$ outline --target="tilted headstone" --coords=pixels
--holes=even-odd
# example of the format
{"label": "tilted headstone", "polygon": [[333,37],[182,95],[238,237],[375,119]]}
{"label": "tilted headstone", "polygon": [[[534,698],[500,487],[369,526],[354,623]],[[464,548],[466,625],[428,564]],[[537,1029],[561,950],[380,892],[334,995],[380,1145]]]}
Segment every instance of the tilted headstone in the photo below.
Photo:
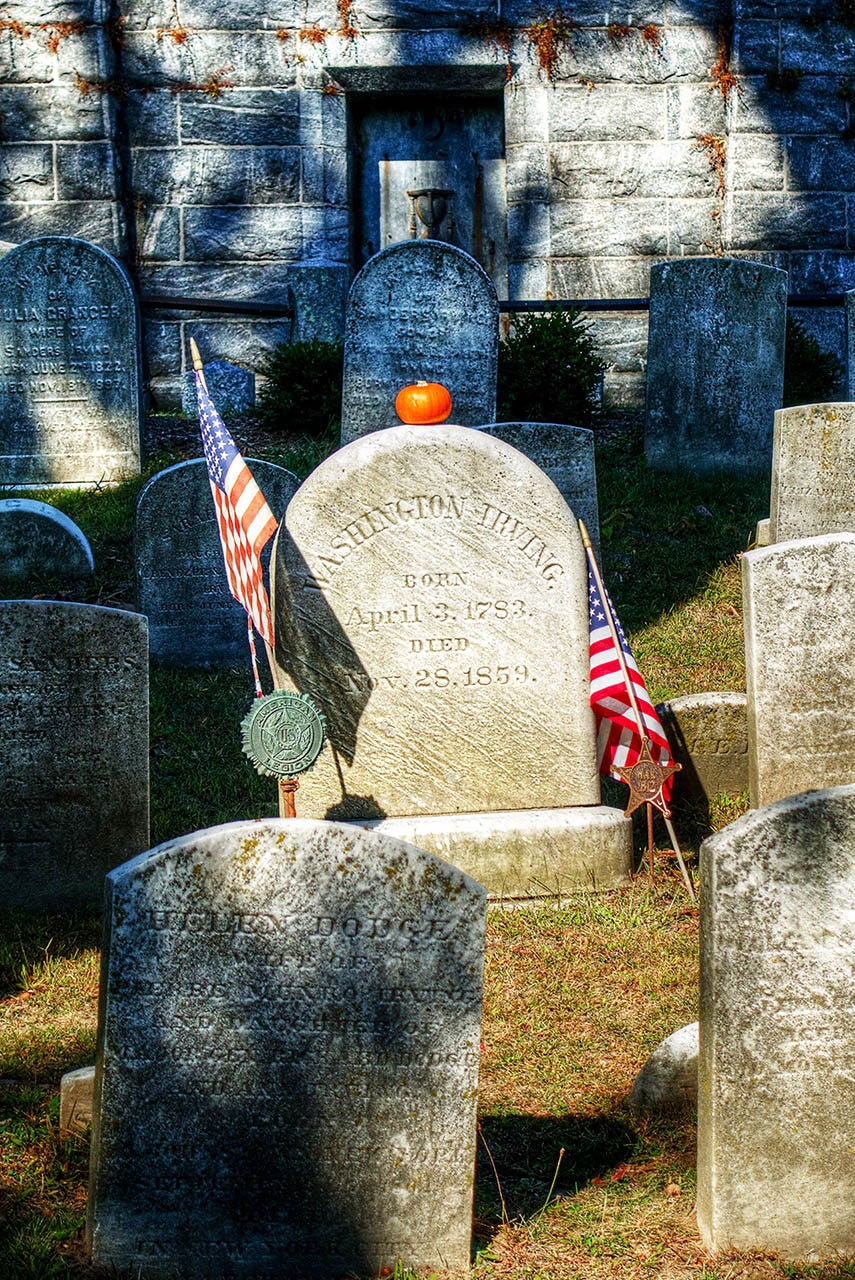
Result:
{"label": "tilted headstone", "polygon": [[651,267],[645,450],[649,465],[666,470],[683,470],[702,474],[719,472],[748,473],[771,469],[774,413],[781,407],[786,319],[787,273],[753,261],[684,257]]}
{"label": "tilted headstone", "polygon": [[[136,508],[135,549],[138,609],[149,618],[150,651],[153,658],[175,666],[241,666],[249,661],[246,612],[230,593],[205,459],[197,459],[174,465],[155,475],[141,491]],[[248,459],[249,466],[272,511],[280,519],[299,483],[293,473],[266,461]],[[261,554],[266,568],[273,542]]]}
{"label": "tilted headstone", "polygon": [[688,695],[668,700],[656,708],[671,746],[674,758],[683,768],[674,777],[675,791],[706,803],[721,795],[739,797],[749,787],[746,694],[716,691]]}
{"label": "tilted headstone", "polygon": [[[256,402],[255,375],[252,371],[227,361],[216,360],[205,363],[205,381],[211,398],[221,416],[243,413],[253,408]],[[195,374],[192,369],[185,372],[182,391],[182,411],[189,417],[197,417],[198,407]]]}
{"label": "tilted headstone", "polygon": [[469,1274],[486,896],[482,887],[452,867],[402,841],[339,824],[270,819],[219,826],[167,843],[122,866],[108,877],[108,940],[104,955],[94,1113],[88,1231],[94,1263],[139,1277],[325,1279],[343,1275],[380,1275],[401,1261],[409,1268]]}
{"label": "tilted headstone", "polygon": [[[432,850],[477,876],[491,891],[519,895],[559,891],[559,883],[598,883],[625,874],[625,821],[614,809],[600,810],[594,727],[589,698],[588,595],[585,559],[577,523],[550,480],[520,452],[484,433],[457,426],[402,426],[355,441],[320,465],[293,497],[278,535],[273,562],[276,656],[284,686],[312,696],[326,717],[329,747],[300,783],[299,812],[315,817],[387,820],[382,827]],[[605,824],[604,838],[590,836],[595,822]],[[587,829],[574,806],[589,806]]]}
{"label": "tilted headstone", "polygon": [[772,543],[836,532],[855,532],[855,403],[821,403],[787,408],[778,411],[775,416],[770,525],[770,539]]}
{"label": "tilted headstone", "polygon": [[97,606],[43,601],[0,601],[0,717],[4,726],[0,741],[0,906],[38,908],[102,902],[105,872],[147,847],[149,790],[147,623],[141,615]]}
{"label": "tilted headstone", "polygon": [[549,476],[577,518],[584,521],[597,555],[599,555],[599,527],[594,438],[591,429],[555,423],[518,422],[514,423],[487,423],[479,429],[506,442],[526,455]]}
{"label": "tilted headstone", "polygon": [[855,658],[855,534],[841,533],[782,543],[744,553],[742,560],[747,691],[750,797],[755,808],[810,789],[841,785],[855,779],[855,708],[851,695]]}
{"label": "tilted headstone", "polygon": [[855,1253],[855,1159],[852,1136],[855,1131],[855,991],[852,980],[855,928],[852,906],[855,887],[855,785],[790,798],[747,815],[705,841],[701,850],[701,967],[698,1150],[698,1221],[707,1247],[781,1252],[787,1258]]}
{"label": "tilted headstone", "polygon": [[33,583],[52,578],[73,582],[90,578],[95,570],[90,545],[79,527],[62,512],[49,504],[27,499],[0,499],[0,581],[10,582]]}
{"label": "tilted headstone", "polygon": [[392,245],[371,259],[354,280],[347,303],[344,362],[341,439],[344,444],[370,432],[399,424],[394,401],[401,388],[419,381],[439,382],[448,388],[453,400],[452,422],[474,427],[495,417],[498,346],[498,304],[494,285],[478,263],[461,250],[441,241],[419,240]]}
{"label": "tilted headstone", "polygon": [[139,473],[141,400],[139,311],[128,272],[107,252],[85,241],[70,236],[49,236],[27,241],[0,259],[0,478],[4,484],[33,487],[114,483]]}

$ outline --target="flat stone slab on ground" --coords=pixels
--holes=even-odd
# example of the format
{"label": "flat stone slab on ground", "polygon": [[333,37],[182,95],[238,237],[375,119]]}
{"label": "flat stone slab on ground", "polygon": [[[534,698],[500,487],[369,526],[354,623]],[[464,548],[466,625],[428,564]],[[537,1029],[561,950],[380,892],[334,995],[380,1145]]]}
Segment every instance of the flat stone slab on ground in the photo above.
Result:
{"label": "flat stone slab on ground", "polygon": [[394,402],[401,388],[419,381],[439,382],[449,389],[453,403],[451,420],[465,426],[476,426],[495,418],[498,347],[498,303],[494,286],[480,265],[462,250],[439,240],[418,240],[393,244],[370,259],[352,283],[346,313],[341,436],[343,445],[370,432],[399,425]]}
{"label": "flat stone slab on ground", "polygon": [[469,1275],[486,893],[463,873],[402,841],[338,824],[269,819],[211,828],[163,845],[120,867],[108,877],[108,940],[104,951],[88,1233],[95,1264],[131,1272],[137,1280],[269,1277],[274,1280],[323,1280],[347,1274],[378,1275],[397,1266]]}
{"label": "flat stone slab on ground", "polygon": [[0,499],[0,579],[34,583],[47,578],[59,578],[72,583],[91,578],[94,571],[94,563],[90,545],[82,532],[72,520],[50,504],[28,499]]}
{"label": "flat stone slab on ground", "polygon": [[748,814],[706,840],[701,847],[701,991],[698,1136],[698,1222],[707,1247],[780,1252],[786,1259],[855,1254],[855,1043],[852,1036],[855,1007],[852,968],[855,945],[855,785],[791,797]]}
{"label": "flat stone slab on ground", "polygon": [[26,487],[86,486],[115,483],[140,473],[141,376],[139,311],[133,286],[125,268],[103,249],[72,236],[47,236],[25,241],[0,259],[0,473],[5,484]]}

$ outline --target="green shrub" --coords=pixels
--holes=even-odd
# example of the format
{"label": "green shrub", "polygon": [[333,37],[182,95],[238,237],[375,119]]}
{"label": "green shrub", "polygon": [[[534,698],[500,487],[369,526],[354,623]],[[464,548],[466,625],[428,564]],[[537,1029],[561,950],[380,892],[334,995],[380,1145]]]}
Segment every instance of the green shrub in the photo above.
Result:
{"label": "green shrub", "polygon": [[839,398],[843,367],[833,353],[824,351],[798,320],[787,314],[783,406],[819,403]]}
{"label": "green shrub", "polygon": [[513,320],[510,335],[499,347],[497,409],[497,420],[556,422],[592,427],[598,415],[597,388],[604,366],[598,354],[587,322],[582,320],[578,311],[568,309],[550,312],[518,315]]}
{"label": "green shrub", "polygon": [[268,380],[261,393],[258,404],[259,415],[270,428],[319,436],[331,431],[340,422],[343,370],[343,344],[313,340],[288,344],[278,344],[265,360],[259,370]]}

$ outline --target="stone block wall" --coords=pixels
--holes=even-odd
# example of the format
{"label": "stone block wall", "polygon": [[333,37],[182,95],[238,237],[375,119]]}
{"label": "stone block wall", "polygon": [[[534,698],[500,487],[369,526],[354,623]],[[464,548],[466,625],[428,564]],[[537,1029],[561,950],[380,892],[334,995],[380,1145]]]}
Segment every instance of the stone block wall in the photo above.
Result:
{"label": "stone block wall", "polygon": [[[717,254],[755,258],[789,270],[791,293],[855,288],[855,33],[842,0],[647,0],[635,5],[578,0],[563,7],[524,0],[377,0],[286,0],[274,7],[266,0],[123,0],[109,12],[105,0],[53,0],[47,14],[28,1],[9,7],[0,23],[5,81],[0,179],[0,240],[16,241],[51,230],[83,235],[126,258],[143,296],[161,294],[294,304],[294,319],[212,317],[146,309],[145,340],[149,382],[161,404],[175,402],[187,360],[186,337],[194,333],[207,358],[226,358],[252,367],[276,340],[340,333],[345,292],[355,269],[353,108],[368,95],[462,92],[502,96],[506,168],[508,290],[511,298],[645,297],[651,264],[673,256]],[[643,396],[645,315],[604,313],[594,323],[609,369],[605,389],[611,402],[638,403]],[[843,351],[843,310],[803,313],[823,345]]]}

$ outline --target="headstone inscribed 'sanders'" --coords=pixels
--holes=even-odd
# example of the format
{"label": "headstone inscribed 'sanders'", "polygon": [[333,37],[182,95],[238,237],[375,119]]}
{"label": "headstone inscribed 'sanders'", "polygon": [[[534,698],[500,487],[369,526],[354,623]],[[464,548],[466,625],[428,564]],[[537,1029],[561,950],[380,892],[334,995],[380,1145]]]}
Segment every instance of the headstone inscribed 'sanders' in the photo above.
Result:
{"label": "headstone inscribed 'sanders'", "polygon": [[698,1221],[706,1246],[778,1252],[789,1258],[855,1254],[855,1043],[851,1034],[855,1015],[852,962],[855,951],[855,787],[849,786],[789,798],[748,814],[704,842],[701,851],[701,960],[698,1146]]}
{"label": "headstone inscribed 'sanders'", "polygon": [[108,879],[108,942],[104,953],[89,1206],[89,1234],[94,1262],[137,1277],[323,1279],[344,1275],[379,1275],[400,1260],[409,1268],[468,1274],[470,1244],[485,917],[485,891],[461,872],[401,841],[337,824],[275,819],[212,828],[161,846],[118,869]]}
{"label": "headstone inscribed 'sanders'", "polygon": [[840,533],[777,544],[745,553],[742,558],[749,749],[749,784],[752,806],[759,807],[804,791],[845,784],[855,778],[855,707],[851,694],[855,660],[855,534]]}
{"label": "headstone inscribed 'sanders'", "polygon": [[138,614],[95,606],[43,601],[0,601],[0,717],[4,726],[0,741],[0,906],[37,908],[101,902],[105,872],[148,845],[148,665],[146,620]]}
{"label": "headstone inscribed 'sanders'", "polygon": [[770,542],[779,542],[836,532],[855,532],[855,403],[823,403],[786,408],[777,412],[775,416],[770,525]]}
{"label": "headstone inscribed 'sanders'", "polygon": [[452,421],[472,427],[495,418],[498,341],[498,304],[494,286],[480,265],[461,250],[442,241],[425,240],[394,244],[371,259],[356,277],[349,296],[346,316],[341,437],[343,445],[364,434],[399,424],[394,405],[397,393],[405,386],[420,381],[440,382],[449,389],[453,400]]}
{"label": "headstone inscribed 'sanders'", "polygon": [[[218,666],[245,665],[249,660],[246,613],[229,591],[208,473],[204,459],[196,459],[171,466],[153,477],[141,491],[136,509],[135,546],[138,609],[149,618],[151,657],[176,666]],[[280,519],[299,483],[294,474],[274,464],[254,459],[246,460],[273,513]],[[272,539],[261,555],[266,568],[272,546]]]}
{"label": "headstone inscribed 'sanders'", "polygon": [[520,452],[483,433],[456,426],[402,426],[353,442],[320,465],[293,497],[279,532],[273,562],[277,659],[285,685],[310,694],[326,717],[329,748],[300,783],[300,812],[318,817],[376,817],[596,805],[599,800],[593,721],[589,698],[587,566],[576,522],[551,481]]}
{"label": "headstone inscribed 'sanders'", "polygon": [[89,542],[75,523],[55,507],[37,500],[17,499],[0,499],[0,582],[37,583],[51,577],[72,582],[91,578],[95,567]]}
{"label": "headstone inscribed 'sanders'", "polygon": [[684,470],[699,474],[720,472],[745,473],[768,471],[771,466],[774,415],[782,401],[787,285],[787,272],[755,262],[717,258],[684,258],[657,264],[651,267],[645,448],[649,465],[666,470]]}
{"label": "headstone inscribed 'sanders'", "polygon": [[74,237],[50,236],[25,242],[0,260],[0,482],[21,486],[85,485],[116,482],[139,473],[141,400],[139,319],[135,294],[125,269],[104,250]]}
{"label": "headstone inscribed 'sanders'", "polygon": [[555,423],[511,422],[505,423],[487,423],[478,429],[509,444],[530,458],[553,482],[577,518],[584,521],[597,555],[599,555],[599,526],[596,473],[593,431],[587,428]]}

